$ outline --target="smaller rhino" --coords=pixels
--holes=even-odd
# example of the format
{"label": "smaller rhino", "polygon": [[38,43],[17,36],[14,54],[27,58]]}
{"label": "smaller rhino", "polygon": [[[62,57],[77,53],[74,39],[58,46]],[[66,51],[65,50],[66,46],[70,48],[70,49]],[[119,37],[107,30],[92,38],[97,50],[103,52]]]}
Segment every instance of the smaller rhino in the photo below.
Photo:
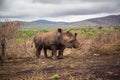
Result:
{"label": "smaller rhino", "polygon": [[46,33],[40,33],[36,34],[34,38],[34,42],[36,50],[36,55],[38,59],[40,57],[40,53],[42,49],[44,50],[44,54],[47,59],[47,50],[51,50],[52,52],[52,59],[54,59],[54,61],[57,57],[57,49],[58,51],[58,57],[59,59],[63,58],[63,53],[65,48],[78,48],[79,44],[76,38],[77,37],[77,33],[73,34],[68,31],[63,31],[63,30],[59,28],[59,29],[55,31],[51,31]]}

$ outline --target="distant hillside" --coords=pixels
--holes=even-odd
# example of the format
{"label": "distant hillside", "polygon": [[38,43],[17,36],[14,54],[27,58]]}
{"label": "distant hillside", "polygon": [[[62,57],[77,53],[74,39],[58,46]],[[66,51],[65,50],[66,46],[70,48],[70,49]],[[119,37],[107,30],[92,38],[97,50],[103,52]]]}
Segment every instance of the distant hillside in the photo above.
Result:
{"label": "distant hillside", "polygon": [[100,27],[115,26],[120,26],[120,15],[113,15],[109,16],[97,18],[90,19],[82,21],[72,22],[59,22],[44,20],[39,20],[30,22],[26,22],[18,21],[21,25],[22,29],[30,29],[41,30],[46,29],[50,30],[51,29],[62,28],[66,28],[81,27],[98,27],[102,26]]}
{"label": "distant hillside", "polygon": [[45,20],[35,20],[37,21],[32,21],[32,22],[40,24],[60,24],[65,22],[58,22]]}
{"label": "distant hillside", "polygon": [[73,24],[77,26],[92,26],[90,27],[94,26],[92,27],[105,26],[113,26],[120,25],[120,15],[112,15],[110,16],[109,16],[97,18],[90,19],[82,21],[75,22],[69,23],[73,25]]}

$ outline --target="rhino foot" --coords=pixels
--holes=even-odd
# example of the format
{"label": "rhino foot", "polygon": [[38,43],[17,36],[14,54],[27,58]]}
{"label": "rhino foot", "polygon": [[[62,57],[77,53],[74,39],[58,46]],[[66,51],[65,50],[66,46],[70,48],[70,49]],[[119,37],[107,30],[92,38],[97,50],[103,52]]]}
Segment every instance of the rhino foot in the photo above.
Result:
{"label": "rhino foot", "polygon": [[58,59],[63,59],[63,56],[57,56]]}
{"label": "rhino foot", "polygon": [[52,57],[53,61],[54,60],[58,59],[56,57]]}

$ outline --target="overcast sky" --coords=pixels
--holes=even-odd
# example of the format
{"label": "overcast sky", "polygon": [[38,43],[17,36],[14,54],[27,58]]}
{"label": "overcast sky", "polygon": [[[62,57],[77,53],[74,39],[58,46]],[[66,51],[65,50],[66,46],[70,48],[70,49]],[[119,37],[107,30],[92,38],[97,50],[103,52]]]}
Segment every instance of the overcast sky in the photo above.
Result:
{"label": "overcast sky", "polygon": [[105,16],[111,15],[115,15],[120,14],[120,0],[0,0],[0,21],[5,20],[3,19],[16,20],[24,20],[29,21],[39,19],[43,19],[55,21],[65,21],[67,22],[78,21],[91,18]]}

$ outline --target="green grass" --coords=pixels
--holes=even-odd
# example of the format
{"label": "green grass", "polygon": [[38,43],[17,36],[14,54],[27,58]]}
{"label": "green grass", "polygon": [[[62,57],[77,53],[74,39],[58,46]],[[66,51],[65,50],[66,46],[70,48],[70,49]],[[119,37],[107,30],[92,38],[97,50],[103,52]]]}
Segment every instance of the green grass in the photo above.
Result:
{"label": "green grass", "polygon": [[[18,33],[21,38],[29,38],[35,35],[36,33],[41,32],[47,32],[49,31],[45,29],[38,31],[40,30],[35,30],[29,29],[31,30],[19,30]],[[16,40],[19,42],[20,42],[20,40]]]}
{"label": "green grass", "polygon": [[42,30],[39,31],[41,32],[48,32],[50,30],[44,29]]}
{"label": "green grass", "polygon": [[16,41],[18,43],[23,43],[23,39],[21,38],[17,38]]}
{"label": "green grass", "polygon": [[40,31],[34,30],[19,30],[18,33],[20,36],[21,37],[26,38],[31,37],[37,33],[38,32]]}
{"label": "green grass", "polygon": [[70,29],[66,29],[64,30],[69,31],[73,33],[78,33],[83,34],[87,36],[94,36],[100,33],[105,33],[113,31],[107,28],[102,29],[96,28],[68,28]]}
{"label": "green grass", "polygon": [[116,26],[112,29],[119,30],[120,32],[120,26]]}
{"label": "green grass", "polygon": [[[120,30],[120,26],[117,26],[112,29],[106,28],[98,29],[100,28],[82,28],[84,27],[76,28],[67,28],[63,30],[68,31],[69,31],[73,33],[83,34],[87,36],[91,36],[89,37],[94,36],[100,33],[105,33],[110,32],[114,30]],[[50,31],[46,29],[40,30],[35,30],[29,29],[31,30],[19,30],[18,32],[20,36],[20,37],[25,38],[30,38],[36,34],[36,33],[41,32],[46,32]],[[20,42],[19,39],[18,42]]]}
{"label": "green grass", "polygon": [[56,80],[60,77],[59,74],[55,74],[51,76],[51,78],[52,80]]}

